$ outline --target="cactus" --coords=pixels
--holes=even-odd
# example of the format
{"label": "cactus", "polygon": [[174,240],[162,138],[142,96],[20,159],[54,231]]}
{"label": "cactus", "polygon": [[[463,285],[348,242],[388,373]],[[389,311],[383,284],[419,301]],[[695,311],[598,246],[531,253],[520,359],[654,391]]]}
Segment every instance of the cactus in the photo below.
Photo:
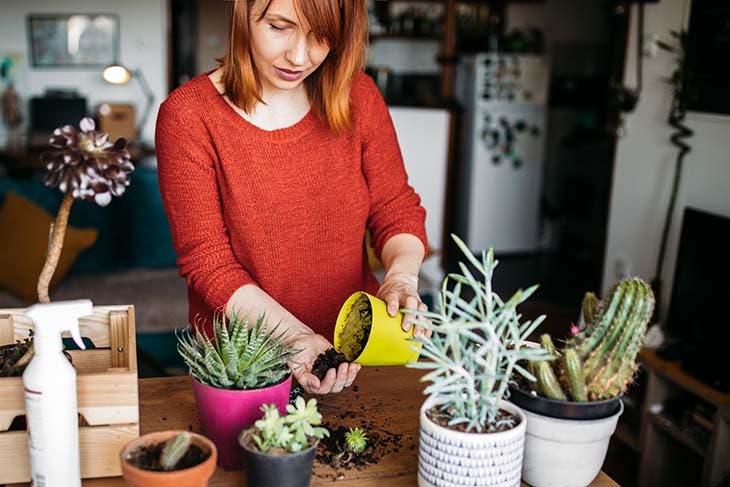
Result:
{"label": "cactus", "polygon": [[180,432],[167,441],[164,446],[160,456],[160,466],[163,470],[168,471],[173,470],[175,466],[185,454],[190,446],[191,440],[190,435],[184,432]]}
{"label": "cactus", "polygon": [[537,362],[534,366],[537,392],[544,397],[557,400],[590,401],[609,399],[622,393],[631,381],[636,371],[636,358],[655,305],[655,299],[649,284],[638,278],[624,279],[612,287],[602,305],[593,293],[586,293],[582,306],[586,328],[568,341],[558,355],[550,337],[544,334],[540,339],[542,348],[556,358],[550,361]]}

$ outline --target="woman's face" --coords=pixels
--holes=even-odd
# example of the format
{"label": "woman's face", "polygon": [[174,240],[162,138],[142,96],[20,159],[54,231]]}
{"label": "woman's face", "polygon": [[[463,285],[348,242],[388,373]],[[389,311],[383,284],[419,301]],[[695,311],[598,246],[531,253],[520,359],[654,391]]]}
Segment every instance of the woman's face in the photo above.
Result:
{"label": "woman's face", "polygon": [[275,90],[290,91],[298,87],[304,79],[317,69],[327,56],[330,48],[322,41],[318,40],[315,34],[311,31],[306,19],[300,18],[294,4],[294,0],[272,0],[265,16],[259,21],[260,12],[255,5],[250,16],[251,50],[254,63],[265,90]]}

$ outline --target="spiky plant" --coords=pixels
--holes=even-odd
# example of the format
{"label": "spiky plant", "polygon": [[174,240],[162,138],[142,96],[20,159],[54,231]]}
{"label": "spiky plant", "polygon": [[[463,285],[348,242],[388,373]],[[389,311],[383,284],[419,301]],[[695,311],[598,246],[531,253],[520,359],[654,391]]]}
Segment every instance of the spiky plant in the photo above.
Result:
{"label": "spiky plant", "polygon": [[624,279],[612,287],[602,306],[593,293],[586,293],[582,307],[586,328],[568,341],[561,351],[557,352],[550,335],[542,335],[541,346],[555,359],[534,364],[537,380],[535,390],[542,396],[555,400],[591,401],[609,399],[620,395],[632,380],[637,368],[636,358],[655,305],[655,299],[649,284],[638,278]]}
{"label": "spiky plant", "polygon": [[177,349],[195,378],[201,382],[216,388],[240,390],[261,388],[281,382],[290,372],[287,364],[297,352],[283,341],[285,332],[277,334],[278,325],[269,331],[266,324],[264,315],[260,316],[252,326],[248,318],[242,319],[234,313],[228,321],[223,313],[216,313],[213,322],[214,338],[210,338],[196,328],[193,332],[189,327],[179,335]]}
{"label": "spiky plant", "polygon": [[425,360],[408,364],[409,367],[432,370],[420,379],[431,383],[423,393],[435,398],[441,412],[449,418],[448,425],[461,425],[467,432],[488,432],[503,426],[513,426],[513,419],[499,420],[500,403],[509,395],[508,386],[513,371],[534,382],[535,377],[517,362],[547,359],[548,355],[544,350],[524,347],[526,339],[544,319],[544,315],[533,321],[522,321],[516,308],[534,293],[538,286],[518,291],[505,302],[492,290],[491,277],[498,263],[494,258],[493,251],[482,252],[481,259],[476,258],[459,238],[451,236],[477,272],[476,277],[465,263],[460,262],[461,274],[450,274],[443,280],[437,312],[406,311],[417,315],[417,324],[431,330],[433,334],[430,339],[420,338],[422,345],[420,353]]}
{"label": "spiky plant", "polygon": [[168,471],[172,470],[183,457],[188,450],[191,443],[191,436],[186,432],[180,432],[166,441],[161,453],[159,462],[162,469]]}
{"label": "spiky plant", "polygon": [[356,427],[354,428],[350,428],[344,435],[346,445],[349,450],[356,454],[363,452],[367,446],[368,438],[367,434],[360,428]]}
{"label": "spiky plant", "polygon": [[289,404],[286,406],[287,414],[282,417],[274,404],[263,404],[260,409],[264,412],[264,417],[256,421],[252,429],[244,431],[242,435],[249,433],[260,451],[265,452],[277,450],[295,453],[306,449],[313,440],[329,436],[329,432],[326,428],[317,426],[322,423],[322,417],[317,408],[317,399],[311,399],[306,402],[300,395],[296,400],[294,405]]}

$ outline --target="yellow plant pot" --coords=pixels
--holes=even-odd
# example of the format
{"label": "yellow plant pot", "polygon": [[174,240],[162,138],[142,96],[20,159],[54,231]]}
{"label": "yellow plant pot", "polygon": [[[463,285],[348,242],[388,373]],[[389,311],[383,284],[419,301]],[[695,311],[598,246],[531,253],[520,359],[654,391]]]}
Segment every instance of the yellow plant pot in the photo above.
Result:
{"label": "yellow plant pot", "polygon": [[421,343],[409,341],[412,337],[413,326],[409,332],[403,331],[401,326],[404,315],[399,311],[394,318],[388,314],[386,305],[383,300],[364,292],[356,292],[347,299],[338,314],[334,337],[334,348],[340,352],[342,345],[340,336],[345,326],[349,314],[353,306],[360,296],[366,296],[369,301],[372,313],[372,323],[367,343],[361,352],[353,361],[362,365],[370,366],[403,365],[418,359],[419,351],[412,348],[420,349]]}

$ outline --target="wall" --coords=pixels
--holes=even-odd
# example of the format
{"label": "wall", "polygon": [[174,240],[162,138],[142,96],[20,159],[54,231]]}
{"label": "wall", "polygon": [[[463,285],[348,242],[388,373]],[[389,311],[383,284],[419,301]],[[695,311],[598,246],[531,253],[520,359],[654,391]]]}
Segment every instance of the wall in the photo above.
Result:
{"label": "wall", "polygon": [[[617,261],[625,262],[629,274],[648,279],[653,277],[663,222],[670,195],[676,151],[669,143],[671,131],[666,121],[671,98],[669,89],[663,80],[674,69],[671,55],[660,51],[655,58],[644,58],[644,86],[638,109],[625,120],[627,133],[618,144],[611,201],[603,286],[604,293],[616,276]],[[690,113],[687,125],[696,133],[689,143],[693,148],[686,158],[676,209],[673,219],[664,270],[664,297],[662,305],[665,317],[671,288],[683,207],[688,205],[730,217],[730,199],[727,186],[730,181],[730,158],[727,147],[730,136],[730,117],[716,117]],[[645,35],[658,34],[664,41],[669,41],[669,29],[682,29],[686,19],[688,0],[663,0],[659,3],[646,5]],[[633,50],[629,47],[625,80],[631,86],[635,77],[635,62]],[[634,47],[636,30],[634,25],[628,45]]]}
{"label": "wall", "polygon": [[197,71],[200,72],[212,70],[217,67],[216,58],[225,54],[227,39],[227,28],[229,15],[226,7],[223,2],[219,2],[208,0],[198,0],[197,5],[198,13],[197,58]]}
{"label": "wall", "polygon": [[[143,139],[153,141],[156,116],[159,104],[167,95],[167,0],[127,0],[123,2],[111,0],[65,0],[61,2],[54,0],[2,0],[2,14],[0,18],[0,44],[2,51],[20,51],[26,53],[26,61],[30,65],[26,16],[31,13],[106,13],[118,15],[120,27],[120,62],[132,69],[141,69],[155,96],[156,101],[143,133]],[[93,112],[100,102],[131,102],[137,104],[138,115],[144,108],[142,91],[134,80],[126,85],[110,85],[102,80],[100,70],[84,68],[80,69],[52,68],[34,69],[29,65],[26,78],[26,85],[19,88],[25,102],[30,96],[41,95],[48,88],[74,88],[87,98],[88,108]]]}

